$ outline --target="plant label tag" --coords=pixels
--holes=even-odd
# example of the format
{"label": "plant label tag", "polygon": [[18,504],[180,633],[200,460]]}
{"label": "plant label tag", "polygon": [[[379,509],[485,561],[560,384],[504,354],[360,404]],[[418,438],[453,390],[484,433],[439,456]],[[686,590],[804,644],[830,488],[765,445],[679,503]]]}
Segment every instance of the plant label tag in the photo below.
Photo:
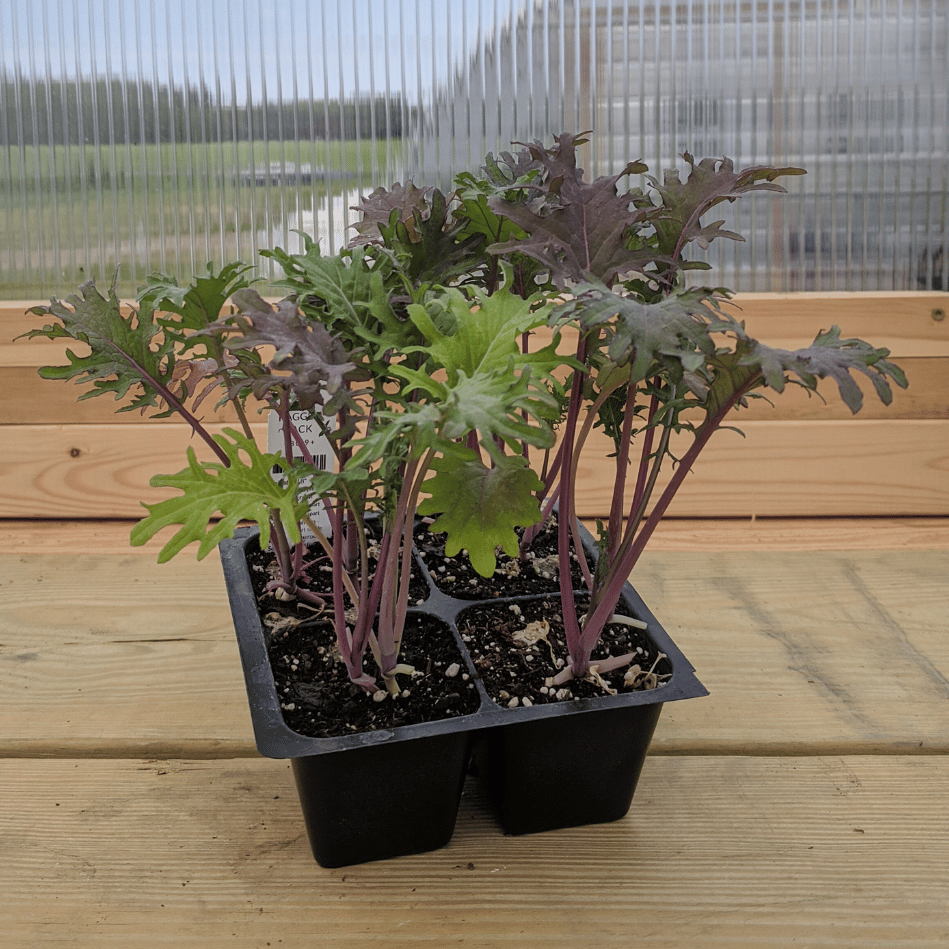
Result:
{"label": "plant label tag", "polygon": [[[306,411],[290,411],[289,416],[292,424],[311,455],[316,467],[326,471],[330,464],[335,466],[335,458],[329,441],[314,420],[311,413]],[[268,453],[283,455],[285,446],[283,428],[279,414],[270,410],[268,420],[267,447]],[[311,510],[310,515],[314,522],[327,537],[331,537],[331,524],[323,505],[319,504]],[[304,542],[309,543],[315,539],[313,533],[305,523],[301,526]],[[294,442],[293,457],[301,457],[299,446]],[[274,470],[273,474],[275,479],[279,473]]]}

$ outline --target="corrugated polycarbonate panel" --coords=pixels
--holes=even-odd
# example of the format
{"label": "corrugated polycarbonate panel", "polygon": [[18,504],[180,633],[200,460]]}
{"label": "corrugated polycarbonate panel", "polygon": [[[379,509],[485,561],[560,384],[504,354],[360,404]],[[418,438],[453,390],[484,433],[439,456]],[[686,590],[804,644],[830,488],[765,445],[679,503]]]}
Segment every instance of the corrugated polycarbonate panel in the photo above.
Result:
{"label": "corrugated polycarbonate panel", "polygon": [[949,5],[943,0],[761,0],[754,2],[627,0],[285,0],[280,5],[251,0],[0,0],[4,29],[0,37],[0,294],[7,298],[42,298],[66,292],[91,275],[131,293],[147,273],[159,269],[185,279],[205,265],[235,259],[256,262],[260,248],[299,248],[303,230],[332,252],[345,242],[359,195],[401,179],[449,188],[454,171],[477,168],[486,152],[565,131],[595,131],[583,160],[590,173],[608,173],[634,157],[646,160],[655,173],[683,163],[678,155],[729,156],[739,165],[768,163],[806,167],[786,198],[760,197],[723,208],[721,216],[748,238],[742,246],[719,241],[706,252],[717,282],[745,290],[949,289],[943,263],[949,235],[949,119],[945,73],[949,40]]}

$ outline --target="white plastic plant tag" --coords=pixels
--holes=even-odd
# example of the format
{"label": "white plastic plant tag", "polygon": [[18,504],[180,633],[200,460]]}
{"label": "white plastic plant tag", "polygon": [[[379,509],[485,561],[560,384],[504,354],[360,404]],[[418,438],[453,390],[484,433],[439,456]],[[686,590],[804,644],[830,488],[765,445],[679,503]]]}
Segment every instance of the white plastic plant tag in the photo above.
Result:
{"label": "white plastic plant tag", "polygon": [[[311,414],[305,411],[291,411],[288,416],[313,458],[316,467],[326,470],[329,465],[335,465],[335,458],[329,441],[313,420]],[[268,434],[267,445],[269,453],[284,455],[284,443],[283,428],[279,414],[275,411],[270,411],[268,418]],[[330,520],[321,504],[311,510],[311,517],[314,522],[327,537],[331,536]],[[304,542],[310,542],[315,538],[312,532],[304,523],[302,529]],[[294,451],[294,457],[300,457],[299,451]]]}

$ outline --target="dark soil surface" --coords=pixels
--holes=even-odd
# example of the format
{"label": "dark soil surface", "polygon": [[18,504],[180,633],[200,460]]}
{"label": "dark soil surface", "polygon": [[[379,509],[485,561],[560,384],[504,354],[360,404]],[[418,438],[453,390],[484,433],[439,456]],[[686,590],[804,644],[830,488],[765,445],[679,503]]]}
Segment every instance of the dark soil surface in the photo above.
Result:
{"label": "dark soil surface", "polygon": [[[363,689],[353,686],[337,653],[330,601],[324,610],[265,590],[275,571],[272,554],[255,550],[248,558],[284,719],[292,730],[310,737],[330,737],[462,716],[478,709],[478,691],[448,626],[423,612],[409,614],[399,661],[413,667],[416,672],[399,676],[402,694],[378,701]],[[624,683],[625,669],[604,675],[600,682],[571,680],[559,686],[548,683],[567,661],[557,573],[544,569],[555,549],[555,535],[540,536],[532,548],[533,557],[517,571],[509,566],[518,561],[499,557],[499,571],[490,579],[480,578],[467,563],[466,555],[444,559],[442,538],[420,530],[417,538],[424,560],[443,592],[461,599],[548,594],[510,604],[480,604],[462,613],[457,623],[487,692],[500,706],[529,706],[660,686],[673,670],[642,630],[619,624],[609,626],[593,658],[639,651],[635,681]],[[409,601],[420,604],[428,595],[428,583],[415,564]],[[543,636],[528,644],[514,642],[518,632],[527,629]],[[374,659],[367,653],[364,670],[379,679]],[[327,593],[330,583],[315,582],[312,592]],[[573,579],[575,589],[583,584],[576,562]],[[310,573],[328,578],[328,573],[316,566]],[[550,628],[529,625],[544,621]]]}
{"label": "dark soil surface", "polygon": [[[292,730],[309,737],[329,737],[455,717],[475,711],[479,698],[449,627],[437,619],[414,613],[408,617],[399,662],[415,667],[415,673],[398,677],[404,691],[397,697],[375,701],[372,695],[350,683],[345,667],[338,657],[330,602],[325,612],[295,599],[284,599],[265,589],[275,570],[272,553],[255,550],[248,557],[251,577],[266,635],[268,649],[284,720]],[[412,591],[420,601],[428,595],[428,584],[415,566]],[[364,670],[379,679],[378,667],[367,651]],[[326,592],[328,586],[313,592]]]}
{"label": "dark soil surface", "polygon": [[465,611],[458,617],[458,628],[489,695],[498,704],[511,707],[542,704],[579,698],[603,697],[612,689],[620,693],[660,687],[672,672],[671,663],[658,650],[644,631],[622,624],[609,625],[593,655],[593,659],[638,652],[632,683],[623,683],[629,668],[602,675],[606,685],[584,680],[571,680],[559,686],[548,683],[566,664],[567,654],[559,596],[533,600],[521,600],[514,604],[480,605]]}
{"label": "dark soil surface", "polygon": [[[329,737],[455,717],[475,711],[480,703],[476,689],[448,627],[432,617],[412,613],[408,618],[400,661],[414,667],[416,674],[399,676],[404,691],[395,699],[387,695],[381,702],[350,683],[345,667],[337,658],[335,636],[331,624],[313,623],[286,628],[272,633],[268,647],[284,720],[295,732],[312,737]],[[378,676],[374,661],[368,656],[365,671]]]}
{"label": "dark soil surface", "polygon": [[[311,592],[326,597],[328,614],[332,615],[332,574],[326,553],[314,543],[308,549],[306,560],[308,565],[307,573],[312,579],[311,583],[302,585]],[[259,603],[265,594],[264,589],[267,583],[279,575],[272,553],[256,550],[249,557],[252,578]],[[266,594],[268,609],[303,620],[312,619],[319,612],[317,608],[302,603],[294,599],[285,600],[271,594]],[[413,556],[409,592],[409,605],[420,605],[430,594],[429,585]],[[375,538],[370,538],[369,570],[371,577],[377,561],[373,555],[376,551]],[[352,605],[347,595],[347,607]]]}
{"label": "dark soil surface", "polygon": [[[423,526],[416,530],[415,539],[417,550],[428,568],[437,587],[445,594],[463,600],[477,600],[513,596],[554,593],[560,590],[559,566],[557,554],[557,524],[554,518],[535,539],[522,560],[499,552],[495,574],[488,578],[483,577],[472,568],[464,551],[454,557],[445,557],[445,535],[429,533]],[[576,552],[571,551],[573,589],[583,587],[583,579]]]}

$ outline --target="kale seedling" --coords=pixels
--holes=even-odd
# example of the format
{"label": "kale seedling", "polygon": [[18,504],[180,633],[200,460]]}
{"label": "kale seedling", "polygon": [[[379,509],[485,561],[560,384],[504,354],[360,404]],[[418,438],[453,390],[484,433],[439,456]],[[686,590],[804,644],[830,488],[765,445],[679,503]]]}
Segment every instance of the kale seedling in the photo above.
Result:
{"label": "kale seedling", "polygon": [[[676,171],[667,172],[661,182],[646,175],[647,167],[632,161],[618,174],[586,182],[576,160],[576,149],[585,139],[564,133],[550,149],[538,143],[526,146],[512,162],[540,170],[518,186],[516,200],[501,194],[488,202],[490,209],[514,223],[522,234],[488,248],[498,254],[517,252],[536,260],[567,297],[551,313],[552,327],[574,326],[579,339],[556,459],[546,479],[546,514],[558,500],[560,576],[569,577],[569,551],[579,545],[576,533],[578,465],[594,426],[602,426],[613,442],[614,485],[609,518],[601,534],[599,564],[586,578],[591,605],[580,619],[570,583],[561,584],[569,662],[553,683],[627,667],[635,657],[631,653],[591,665],[591,654],[610,620],[631,621],[615,614],[623,586],[647,542],[703,448],[732,411],[763,387],[780,393],[789,382],[815,392],[819,378],[833,378],[845,403],[855,414],[862,405],[862,392],[850,373],[865,374],[885,404],[892,399],[890,382],[906,387],[904,373],[886,358],[890,352],[856,339],[842,339],[836,326],[818,335],[811,346],[792,352],[769,347],[749,337],[743,325],[725,310],[730,290],[685,287],[683,274],[709,265],[684,258],[689,244],[706,245],[717,238],[743,239],[722,227],[724,220],[702,223],[713,207],[756,191],[784,192],[776,178],[804,173],[800,169],[759,166],[737,171],[728,159],[696,161],[686,153],[689,174],[684,182]],[[693,436],[681,459],[672,457],[669,438],[678,431]],[[654,497],[662,464],[672,462],[675,471],[658,497]],[[622,181],[643,174],[647,188],[623,190]]]}
{"label": "kale seedling", "polygon": [[[148,281],[131,313],[87,283],[77,295],[32,311],[60,321],[26,335],[76,339],[91,351],[40,375],[90,384],[82,398],[110,393],[123,404],[117,409],[179,414],[208,446],[215,460],[201,462],[189,447],[186,469],[151,481],[181,494],[152,505],[131,534],[135,545],[172,526],[178,528],[159,554],[164,561],[195,541],[201,558],[245,520],[259,524],[261,545],[272,544],[279,571],[271,588],[332,613],[340,656],[353,683],[371,693],[398,695],[399,653],[408,605],[413,530],[418,514],[430,518],[451,557],[464,548],[478,573],[492,575],[498,551],[522,553],[557,504],[561,577],[569,577],[570,550],[577,547],[577,472],[593,429],[600,425],[613,441],[614,491],[596,568],[586,573],[591,605],[579,618],[571,583],[561,585],[570,661],[555,681],[622,669],[634,659],[630,654],[591,665],[591,652],[615,614],[624,582],[699,454],[730,413],[764,388],[779,392],[790,382],[815,392],[818,380],[830,376],[854,413],[863,400],[853,372],[867,375],[885,403],[906,378],[885,351],[830,329],[794,353],[768,347],[751,338],[727,309],[729,290],[687,287],[683,275],[708,266],[685,257],[689,245],[741,237],[706,217],[713,208],[752,192],[784,190],[775,180],[801,170],[760,166],[736,171],[729,159],[686,160],[690,173],[667,172],[660,183],[641,162],[630,162],[619,173],[586,182],[575,156],[583,137],[562,134],[549,149],[538,142],[487,160],[481,176],[461,173],[451,194],[404,184],[364,198],[354,246],[327,257],[309,240],[302,254],[263,252],[282,265],[287,298],[271,304],[251,288],[239,263],[199,277],[187,288],[160,274]],[[285,439],[281,455],[260,450],[248,419],[254,405],[279,414]],[[329,471],[319,467],[290,420],[290,411],[306,413],[331,444],[335,463]],[[234,406],[241,427],[212,435],[197,413],[212,392]],[[576,354],[565,358],[557,352],[565,326],[577,332]],[[528,337],[544,325],[553,329],[550,343],[530,353]],[[311,528],[322,549],[312,561],[303,542],[303,523]],[[323,590],[312,580],[323,563],[331,565],[332,589]],[[692,435],[681,459],[670,454],[674,433]],[[309,514],[321,506],[332,528],[324,535]],[[363,668],[367,649],[376,657],[381,683]],[[377,545],[370,546],[367,515],[378,515]],[[675,466],[666,487],[658,492],[660,468]]]}

